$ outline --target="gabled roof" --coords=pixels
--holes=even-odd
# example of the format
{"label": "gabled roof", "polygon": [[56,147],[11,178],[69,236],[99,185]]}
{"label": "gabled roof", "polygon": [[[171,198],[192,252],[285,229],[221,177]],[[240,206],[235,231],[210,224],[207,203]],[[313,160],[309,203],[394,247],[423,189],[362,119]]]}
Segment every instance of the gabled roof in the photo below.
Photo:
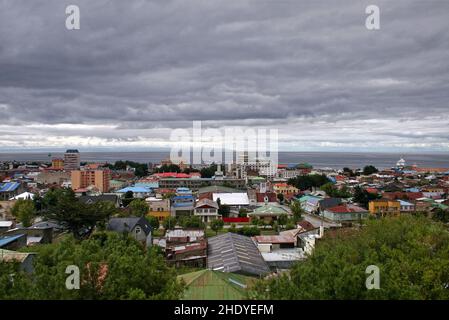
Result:
{"label": "gabled roof", "polygon": [[1,237],[0,240],[0,248],[9,244],[13,242],[22,237],[27,236],[24,234],[17,234],[19,235],[9,236]]}
{"label": "gabled roof", "polygon": [[268,266],[251,238],[233,233],[226,233],[221,235],[215,236],[208,239],[208,268],[228,272],[234,272],[251,275],[260,276],[267,274],[270,271]]}
{"label": "gabled roof", "polygon": [[364,213],[369,212],[365,209],[351,204],[344,204],[336,206],[327,208],[328,211],[336,213]]}
{"label": "gabled roof", "polygon": [[205,206],[217,209],[219,208],[218,204],[216,202],[209,199],[200,199],[195,206],[195,208],[200,208],[204,206]]}
{"label": "gabled roof", "polygon": [[266,215],[277,215],[288,214],[288,211],[282,207],[276,205],[266,204],[255,209],[253,212],[249,213],[249,215],[263,216]]}
{"label": "gabled roof", "polygon": [[80,196],[79,199],[82,202],[87,204],[91,204],[99,202],[113,202],[113,203],[117,202],[118,198],[117,195],[100,195],[96,196]]}
{"label": "gabled roof", "polygon": [[125,218],[112,218],[108,221],[107,230],[113,231],[121,233],[125,232],[129,232],[134,229],[134,228],[138,223],[141,227],[147,236],[151,231],[151,227],[146,219],[142,217],[127,217]]}

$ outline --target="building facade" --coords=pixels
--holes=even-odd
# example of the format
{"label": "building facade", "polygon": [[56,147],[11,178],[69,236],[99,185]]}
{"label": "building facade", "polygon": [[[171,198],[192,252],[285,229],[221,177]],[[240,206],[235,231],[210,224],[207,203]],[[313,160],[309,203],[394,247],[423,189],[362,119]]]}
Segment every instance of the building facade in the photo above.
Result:
{"label": "building facade", "polygon": [[67,171],[75,170],[79,170],[80,168],[80,155],[78,150],[72,149],[68,149],[64,155],[64,170],[69,170]]}
{"label": "building facade", "polygon": [[71,181],[72,189],[75,190],[82,188],[86,188],[90,186],[94,186],[101,192],[108,192],[110,187],[109,186],[110,177],[111,175],[110,170],[73,170],[71,173]]}

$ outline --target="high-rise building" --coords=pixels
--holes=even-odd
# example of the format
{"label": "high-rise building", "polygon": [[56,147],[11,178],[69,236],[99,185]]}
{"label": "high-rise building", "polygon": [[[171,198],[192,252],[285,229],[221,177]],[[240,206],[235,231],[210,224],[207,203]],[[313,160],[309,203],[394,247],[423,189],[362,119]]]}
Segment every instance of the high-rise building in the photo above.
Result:
{"label": "high-rise building", "polygon": [[75,190],[82,188],[86,188],[90,186],[94,186],[101,192],[108,192],[110,188],[110,180],[111,174],[110,170],[106,169],[107,170],[72,170],[71,175],[72,189]]}
{"label": "high-rise building", "polygon": [[79,170],[80,168],[80,155],[78,150],[72,149],[68,149],[64,155],[64,169],[69,171],[74,170]]}

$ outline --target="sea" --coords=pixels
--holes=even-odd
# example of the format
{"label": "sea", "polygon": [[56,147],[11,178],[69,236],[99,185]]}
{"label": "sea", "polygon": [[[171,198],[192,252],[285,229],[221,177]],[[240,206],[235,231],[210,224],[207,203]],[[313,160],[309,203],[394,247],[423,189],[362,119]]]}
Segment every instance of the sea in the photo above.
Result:
{"label": "sea", "polygon": [[[427,154],[428,153],[415,154],[411,154],[363,152],[278,152],[278,159],[279,163],[286,164],[309,163],[316,168],[329,168],[340,169],[344,167],[348,167],[352,169],[362,168],[366,165],[372,165],[378,168],[392,168],[400,158],[404,158],[408,165],[417,165],[418,167],[441,168],[449,168],[449,153]],[[107,162],[111,163],[120,160],[128,160],[141,163],[157,163],[169,157],[169,151],[129,152],[113,152],[109,151],[93,152],[84,152],[80,149],[81,162]],[[44,152],[12,152],[10,153],[0,152],[0,161],[9,161],[30,162],[49,161],[53,158],[58,157],[63,157],[63,152],[48,153]]]}

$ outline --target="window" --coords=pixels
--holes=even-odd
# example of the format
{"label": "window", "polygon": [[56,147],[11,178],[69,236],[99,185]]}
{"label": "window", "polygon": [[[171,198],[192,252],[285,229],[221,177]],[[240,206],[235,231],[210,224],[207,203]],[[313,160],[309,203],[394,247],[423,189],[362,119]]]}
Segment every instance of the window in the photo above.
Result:
{"label": "window", "polygon": [[142,230],[140,226],[136,226],[135,229],[135,234],[138,235],[142,232]]}

